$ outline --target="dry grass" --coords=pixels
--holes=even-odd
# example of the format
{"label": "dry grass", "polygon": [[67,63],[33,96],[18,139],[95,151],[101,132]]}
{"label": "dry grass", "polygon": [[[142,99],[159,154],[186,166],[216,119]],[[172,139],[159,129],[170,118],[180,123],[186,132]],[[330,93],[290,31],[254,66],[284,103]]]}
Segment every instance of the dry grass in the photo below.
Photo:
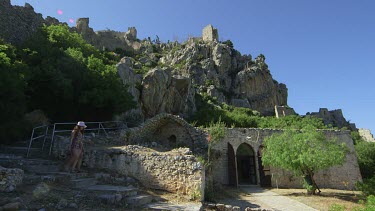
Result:
{"label": "dry grass", "polygon": [[322,211],[329,210],[330,207],[335,204],[343,205],[345,208],[345,210],[352,210],[357,207],[363,207],[357,202],[360,200],[360,196],[361,192],[359,191],[335,190],[337,189],[322,189],[320,195],[314,195],[312,196],[306,195],[306,189],[271,189],[272,191],[281,195],[286,196],[305,204],[314,208]]}

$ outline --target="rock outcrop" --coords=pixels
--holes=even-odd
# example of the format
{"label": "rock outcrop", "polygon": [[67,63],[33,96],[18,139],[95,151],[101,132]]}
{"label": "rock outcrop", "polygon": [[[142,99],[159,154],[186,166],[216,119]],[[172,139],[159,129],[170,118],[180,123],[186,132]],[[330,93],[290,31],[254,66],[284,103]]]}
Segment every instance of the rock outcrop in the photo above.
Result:
{"label": "rock outcrop", "polygon": [[359,129],[358,130],[359,134],[363,139],[364,140],[368,142],[375,142],[374,136],[373,135],[369,129],[365,129],[361,128]]}
{"label": "rock outcrop", "polygon": [[287,89],[285,85],[279,83],[273,79],[265,62],[265,58],[262,54],[253,61],[250,56],[241,54],[226,43],[220,43],[215,41],[209,42],[192,38],[182,45],[180,49],[171,51],[162,57],[159,62],[166,66],[172,67],[179,74],[191,78],[193,86],[200,87],[200,90],[215,98],[219,101],[236,106],[249,108],[260,111],[263,115],[270,115],[274,114],[274,106],[279,105],[287,105]]}
{"label": "rock outcrop", "polygon": [[[218,42],[218,30],[211,25],[204,27],[201,38],[192,38],[184,43],[173,42],[163,43],[157,38],[151,42],[151,38],[140,41],[137,37],[137,30],[133,27],[129,27],[127,32],[120,32],[109,30],[95,32],[89,25],[89,18],[78,18],[76,27],[72,27],[71,31],[78,32],[89,43],[101,50],[115,51],[120,49],[134,57],[123,59],[117,66],[119,74],[124,84],[128,86],[128,91],[132,94],[144,116],[148,118],[164,112],[189,116],[196,111],[196,107],[194,97],[196,93],[204,92],[222,102],[236,106],[245,107],[260,111],[263,115],[274,115],[274,106],[287,105],[287,89],[285,85],[273,80],[263,55],[258,56],[254,61],[250,55],[242,55],[233,48],[233,44],[229,41],[225,42]],[[42,24],[60,24],[57,19],[48,17],[44,20],[41,14],[35,13],[31,5],[27,4],[23,7],[13,6],[7,0],[0,3],[1,10],[0,37],[13,44],[19,44],[37,31]]]}
{"label": "rock outcrop", "polygon": [[170,70],[164,69],[154,69],[149,72],[144,78],[142,84],[142,90],[141,101],[146,117],[152,117],[160,113],[165,113],[178,114],[182,113],[186,110],[187,101],[194,101],[194,98],[189,98],[189,96],[195,92],[191,92],[191,83],[190,79],[182,76],[176,75],[172,75]]}
{"label": "rock outcrop", "polygon": [[18,6],[12,6],[9,0],[2,0],[0,3],[0,37],[6,41],[15,45],[19,44],[34,34],[38,29],[40,27],[45,23],[46,23],[41,14],[35,12],[33,8],[30,4],[26,3],[24,7]]}

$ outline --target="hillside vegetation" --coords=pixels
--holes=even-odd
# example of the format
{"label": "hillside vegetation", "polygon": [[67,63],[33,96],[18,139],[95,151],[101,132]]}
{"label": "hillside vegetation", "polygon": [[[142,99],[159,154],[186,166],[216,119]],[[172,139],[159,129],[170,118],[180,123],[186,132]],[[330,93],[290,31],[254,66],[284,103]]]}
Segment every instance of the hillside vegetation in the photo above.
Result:
{"label": "hillside vegetation", "polygon": [[10,140],[22,137],[29,126],[23,119],[25,113],[38,109],[42,110],[52,122],[84,120],[107,120],[112,118],[114,114],[123,112],[135,106],[135,104],[118,76],[115,64],[117,58],[107,52],[101,52],[84,41],[80,35],[70,32],[68,27],[63,25],[43,26],[40,31],[20,46],[15,47],[0,40],[0,106],[0,141]]}
{"label": "hillside vegetation", "polygon": [[[160,49],[160,43],[148,40],[144,41],[150,49],[137,52],[127,52],[117,48],[114,52],[100,51],[85,41],[79,34],[70,31],[69,27],[65,25],[42,26],[38,32],[17,47],[0,40],[0,99],[0,106],[2,111],[0,115],[0,142],[9,142],[29,135],[30,129],[33,125],[23,119],[25,114],[35,110],[42,110],[51,122],[58,122],[83,120],[88,121],[93,120],[97,121],[112,119],[114,115],[119,114],[136,107],[136,103],[132,95],[128,93],[128,87],[124,86],[115,66],[124,55],[132,59],[135,64],[139,64],[138,69],[134,67],[135,72],[145,75],[154,67],[162,68],[166,65],[180,71],[187,62],[183,60],[173,66],[157,62],[161,57],[184,51],[185,44],[174,43],[168,48]],[[199,92],[197,81],[193,78],[193,84],[196,88],[195,100],[197,109],[188,119],[192,124],[205,127],[221,118],[227,127],[293,128],[298,129],[310,124],[319,129],[327,128],[319,118],[293,116],[281,118],[267,117],[262,117],[260,112],[246,108],[235,107],[222,102],[204,92]],[[232,43],[228,41],[219,44],[230,48],[234,48]],[[206,81],[198,83],[209,86],[212,82],[208,78]],[[155,57],[155,61],[146,59]],[[142,93],[142,87],[137,87]],[[192,43],[193,47],[199,45]]]}

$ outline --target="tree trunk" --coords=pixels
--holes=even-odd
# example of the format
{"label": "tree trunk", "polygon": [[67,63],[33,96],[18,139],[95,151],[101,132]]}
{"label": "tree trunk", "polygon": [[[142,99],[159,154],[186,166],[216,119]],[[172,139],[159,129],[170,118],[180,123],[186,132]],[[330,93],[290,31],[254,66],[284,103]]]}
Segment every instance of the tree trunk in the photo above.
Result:
{"label": "tree trunk", "polygon": [[313,178],[313,175],[312,174],[308,174],[304,176],[304,179],[306,187],[305,187],[307,190],[307,194],[310,195],[314,195],[316,194],[317,186]]}

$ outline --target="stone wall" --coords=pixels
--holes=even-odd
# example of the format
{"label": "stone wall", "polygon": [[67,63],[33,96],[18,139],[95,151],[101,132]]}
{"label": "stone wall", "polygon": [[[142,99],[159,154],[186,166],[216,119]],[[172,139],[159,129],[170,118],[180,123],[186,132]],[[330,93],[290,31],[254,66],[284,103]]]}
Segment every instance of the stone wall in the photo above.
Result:
{"label": "stone wall", "polygon": [[[102,147],[86,145],[83,161],[83,166],[90,168],[104,169],[109,171],[136,178],[144,187],[169,191],[191,197],[199,195],[204,197],[205,173],[204,165],[201,164],[188,148],[180,148],[165,152],[160,152],[146,147],[135,145],[131,145],[115,147]],[[60,159],[66,159],[67,151],[70,142],[68,137],[59,136],[55,141],[53,155]]]}
{"label": "stone wall", "polygon": [[282,117],[284,116],[297,115],[293,108],[286,106],[277,106],[276,104],[275,108],[275,112],[276,118]]}
{"label": "stone wall", "polygon": [[[24,7],[18,6],[12,6],[10,0],[0,0],[0,37],[6,41],[15,45],[20,44],[24,41],[29,38],[44,24],[50,25],[53,24],[67,24],[65,23],[61,23],[55,18],[48,16],[45,20],[40,13],[36,13],[31,5],[27,3],[25,3]],[[108,50],[114,50],[118,48],[129,51],[133,51],[135,46],[139,45],[136,35],[137,35],[136,31],[134,27],[129,27],[129,32],[118,32],[111,30],[100,31],[96,32],[91,28],[89,26],[89,18],[79,18],[76,23],[76,27],[71,28],[71,31],[80,33],[86,41],[101,50],[104,48]],[[127,40],[128,37],[131,40]]]}
{"label": "stone wall", "polygon": [[314,112],[308,113],[305,115],[314,116],[320,118],[322,118],[324,123],[327,125],[329,125],[329,124],[335,127],[341,128],[344,127],[351,128],[352,130],[356,130],[356,128],[354,124],[349,124],[347,120],[344,117],[341,109],[331,110],[330,111],[326,108],[321,108],[320,107],[319,112]]}
{"label": "stone wall", "polygon": [[[130,27],[128,32],[119,32],[111,30],[105,30],[94,32],[94,30],[89,27],[89,18],[79,18],[76,23],[76,27],[75,28],[78,33],[82,35],[85,40],[100,50],[104,50],[104,49],[113,51],[117,49],[117,48],[130,51],[132,50],[130,46],[131,46],[132,42],[135,42],[136,38],[136,32],[134,27]],[[131,40],[127,40],[127,34],[132,34]]]}
{"label": "stone wall", "polygon": [[[346,144],[350,149],[346,157],[345,163],[341,166],[335,166],[317,173],[314,177],[319,187],[324,188],[349,189],[355,189],[355,183],[362,180],[352,140],[349,131],[339,131],[323,130],[327,138],[336,138],[341,142]],[[252,147],[256,155],[264,139],[273,134],[282,132],[282,130],[263,129],[235,128],[235,129],[226,129],[226,135],[223,141],[214,146],[215,154],[218,155],[213,167],[213,172],[215,172],[214,178],[218,183],[225,184],[229,184],[228,171],[228,142],[233,146],[235,152],[242,143],[246,143]],[[302,182],[301,178],[294,177],[290,172],[271,168],[272,182],[273,187],[295,187],[302,188]],[[260,184],[260,177],[258,169],[258,159],[255,160],[257,184]]]}
{"label": "stone wall", "polygon": [[183,118],[169,114],[165,113],[156,116],[152,118],[147,120],[145,123],[138,127],[128,129],[122,133],[121,138],[125,143],[132,144],[142,144],[149,143],[150,146],[154,142],[162,145],[168,149],[172,149],[176,147],[183,146],[188,147],[192,150],[194,154],[205,154],[207,150],[207,145],[206,136],[205,132],[188,124]]}
{"label": "stone wall", "polygon": [[203,29],[202,33],[202,37],[203,41],[218,41],[219,39],[218,34],[218,30],[211,25],[210,23],[209,25],[208,25]]}
{"label": "stone wall", "polygon": [[359,134],[365,141],[370,142],[375,142],[375,140],[373,135],[369,129],[365,129],[362,128],[358,129]]}

